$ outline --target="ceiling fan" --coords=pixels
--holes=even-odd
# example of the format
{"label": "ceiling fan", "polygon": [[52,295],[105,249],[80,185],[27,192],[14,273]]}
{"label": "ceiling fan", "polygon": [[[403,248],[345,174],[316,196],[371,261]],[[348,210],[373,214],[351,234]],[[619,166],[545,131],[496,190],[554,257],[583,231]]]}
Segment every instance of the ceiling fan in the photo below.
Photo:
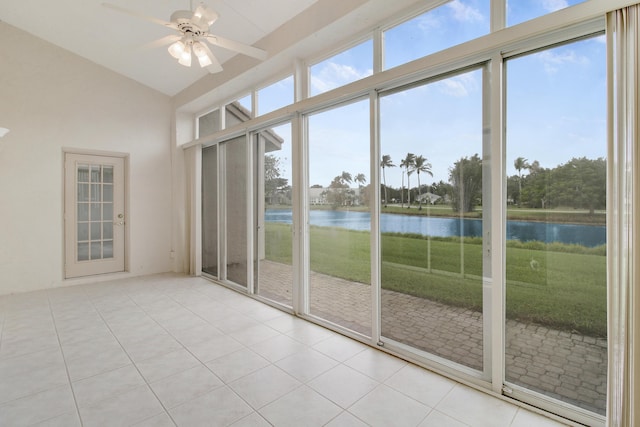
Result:
{"label": "ceiling fan", "polygon": [[118,11],[167,27],[178,33],[169,35],[147,45],[147,47],[157,47],[169,45],[168,52],[183,66],[190,67],[192,62],[192,54],[196,56],[201,67],[206,69],[211,73],[216,73],[222,71],[222,66],[206,43],[262,60],[266,59],[267,52],[258,48],[212,34],[209,31],[210,26],[218,19],[218,14],[203,3],[199,4],[195,10],[191,7],[192,11],[178,10],[172,14],[169,21],[165,21],[152,17],[109,3],[102,3],[102,6]]}

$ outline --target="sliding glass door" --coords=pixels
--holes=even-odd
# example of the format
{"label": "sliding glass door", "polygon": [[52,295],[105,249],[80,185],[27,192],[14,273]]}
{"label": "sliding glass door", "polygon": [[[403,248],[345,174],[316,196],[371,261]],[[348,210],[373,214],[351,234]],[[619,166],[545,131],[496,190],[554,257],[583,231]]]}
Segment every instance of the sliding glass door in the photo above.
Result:
{"label": "sliding glass door", "polygon": [[254,293],[268,299],[288,307],[292,307],[293,275],[293,208],[291,124],[287,123],[260,131],[254,134],[254,148],[257,153],[256,157],[257,173],[255,173],[257,194],[255,205],[256,212],[255,267],[254,277],[255,283]]}
{"label": "sliding glass door", "polygon": [[380,220],[381,242],[381,332],[383,341],[390,341],[437,360],[456,363],[480,372],[484,370],[484,320],[483,277],[490,276],[483,268],[484,261],[483,250],[488,224],[484,225],[489,186],[484,187],[483,148],[483,70],[475,69],[437,80],[409,86],[383,94],[380,98],[381,193]]}
{"label": "sliding glass door", "polygon": [[246,288],[248,284],[248,241],[249,231],[248,198],[253,190],[248,180],[248,169],[251,162],[248,153],[247,140],[244,135],[203,149],[202,186],[202,270],[211,276]]}
{"label": "sliding glass door", "polygon": [[605,43],[602,37],[576,42],[507,60],[507,151],[506,332],[506,380],[514,396],[529,400],[533,395],[522,391],[535,392],[541,399],[553,398],[599,414],[605,414],[607,374],[607,303],[606,208],[606,138]]}
{"label": "sliding glass door", "polygon": [[370,144],[369,115],[369,100],[367,99],[313,114],[308,117],[309,159],[308,215],[309,221],[309,306],[310,314],[367,336],[371,336],[371,312],[372,302],[370,250],[371,227],[369,197]]}

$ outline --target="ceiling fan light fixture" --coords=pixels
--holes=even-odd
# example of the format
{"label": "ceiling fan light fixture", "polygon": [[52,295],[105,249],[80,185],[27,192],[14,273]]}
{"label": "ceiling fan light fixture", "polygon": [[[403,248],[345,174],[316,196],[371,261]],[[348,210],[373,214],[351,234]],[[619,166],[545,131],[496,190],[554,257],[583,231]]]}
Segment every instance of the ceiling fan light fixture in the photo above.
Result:
{"label": "ceiling fan light fixture", "polygon": [[176,59],[180,59],[185,50],[185,44],[181,41],[179,40],[169,46],[168,51],[172,57]]}
{"label": "ceiling fan light fixture", "polygon": [[191,51],[191,47],[188,43],[180,56],[179,63],[180,64],[184,66],[189,67],[191,66],[192,58]]}

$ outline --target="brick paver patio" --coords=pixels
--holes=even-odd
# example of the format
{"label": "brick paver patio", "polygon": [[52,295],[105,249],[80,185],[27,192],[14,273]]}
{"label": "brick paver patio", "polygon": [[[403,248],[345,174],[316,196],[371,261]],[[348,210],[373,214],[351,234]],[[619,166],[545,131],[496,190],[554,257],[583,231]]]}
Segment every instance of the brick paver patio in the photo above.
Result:
{"label": "brick paver patio", "polygon": [[[578,334],[550,329],[542,326],[506,320],[506,378],[510,382],[604,415],[606,396],[607,348],[606,339],[589,337]],[[483,362],[482,343],[482,314],[474,311],[453,307],[393,291],[383,290],[381,295],[382,301],[382,335],[386,337],[481,371]],[[371,334],[371,286],[313,272],[310,279],[310,310],[312,314],[366,335]],[[262,260],[260,266],[259,294],[275,301],[291,305],[292,266]]]}

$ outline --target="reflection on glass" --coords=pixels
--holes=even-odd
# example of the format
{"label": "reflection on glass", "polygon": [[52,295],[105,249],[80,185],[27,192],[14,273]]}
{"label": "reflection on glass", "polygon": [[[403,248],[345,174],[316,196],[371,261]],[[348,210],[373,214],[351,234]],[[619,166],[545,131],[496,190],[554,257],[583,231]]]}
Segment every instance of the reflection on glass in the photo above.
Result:
{"label": "reflection on glass", "polygon": [[224,143],[226,148],[226,179],[227,187],[225,204],[227,224],[226,232],[227,238],[226,254],[227,258],[227,280],[246,287],[248,283],[247,278],[247,220],[247,193],[250,189],[247,182],[247,139],[243,136]]}
{"label": "reflection on glass", "polygon": [[218,159],[218,147],[214,145],[203,149],[202,156],[202,266],[202,271],[217,277],[218,275],[218,186],[218,169],[217,165]]}
{"label": "reflection on glass", "polygon": [[606,248],[606,137],[605,44],[599,39],[590,39],[512,59],[507,62],[507,218],[509,222],[530,218],[541,233],[535,234],[534,227],[519,222],[516,229],[529,228],[527,233],[506,242],[506,379],[510,383],[600,414],[605,414],[607,377]]}
{"label": "reflection on glass", "polygon": [[380,101],[381,139],[381,242],[382,256],[381,331],[383,337],[483,372],[483,317],[482,278],[486,273],[483,268],[483,232],[482,216],[483,183],[482,70],[476,70],[383,96]]}
{"label": "reflection on glass", "polygon": [[[262,170],[257,175],[258,183],[257,218],[258,224],[257,231],[256,262],[257,260],[256,288],[255,292],[264,297],[288,306],[292,305],[293,270],[292,265],[292,226],[291,222],[292,202],[292,181],[291,124],[287,124],[259,132],[256,136],[256,147],[259,157],[263,159],[261,163]],[[272,221],[274,213],[282,213],[288,217],[288,222]]]}
{"label": "reflection on glass", "polygon": [[476,38],[489,33],[490,25],[489,0],[458,0],[447,2],[441,6],[394,27],[384,31],[384,69],[388,69]]}
{"label": "reflection on glass", "polygon": [[[309,181],[311,185],[308,191],[310,217],[319,209],[348,221],[351,217],[370,210],[369,183],[370,153],[369,100],[346,105],[312,115],[308,120],[309,144]],[[309,231],[310,251],[310,310],[311,314],[368,336],[371,334],[370,220],[366,224],[360,231],[351,230],[337,222],[333,225],[323,226],[310,225]]]}
{"label": "reflection on glass", "polygon": [[89,165],[78,165],[77,168],[77,182],[80,182],[85,183],[89,182]]}

